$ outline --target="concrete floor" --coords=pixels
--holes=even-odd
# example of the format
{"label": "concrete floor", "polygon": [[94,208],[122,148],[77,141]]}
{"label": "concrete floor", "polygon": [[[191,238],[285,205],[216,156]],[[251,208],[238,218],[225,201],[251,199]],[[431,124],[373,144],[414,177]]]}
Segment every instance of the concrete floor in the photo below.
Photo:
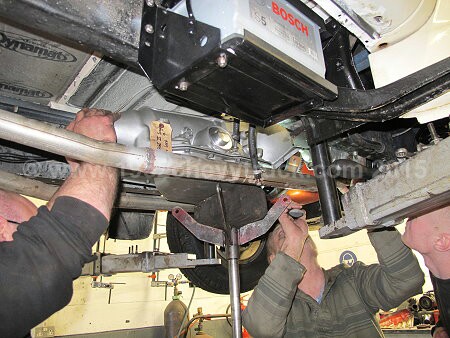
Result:
{"label": "concrete floor", "polygon": [[[163,338],[165,333],[164,327],[161,326],[157,327],[128,330],[121,330],[79,335],[61,336],[54,336],[57,337],[84,338]],[[216,338],[230,338],[232,335],[231,327],[226,320],[217,319],[212,321],[205,321],[203,327],[204,332]],[[187,337],[191,338],[195,337],[196,332],[192,328]]]}
{"label": "concrete floor", "polygon": [[[155,327],[139,329],[113,331],[91,334],[66,336],[63,337],[80,338],[164,338],[164,327]],[[221,320],[217,320],[204,322],[204,332],[216,338],[230,338],[232,335],[231,328],[226,320]],[[431,337],[430,333],[430,329],[426,329],[422,330],[383,330],[386,338],[407,338],[411,337],[416,338],[427,338]],[[194,338],[196,332],[192,329],[187,338]]]}

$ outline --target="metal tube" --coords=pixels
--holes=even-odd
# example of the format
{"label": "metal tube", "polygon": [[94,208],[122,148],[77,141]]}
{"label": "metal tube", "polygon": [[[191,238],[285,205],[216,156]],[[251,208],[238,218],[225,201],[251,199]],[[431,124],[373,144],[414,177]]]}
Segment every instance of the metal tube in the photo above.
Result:
{"label": "metal tube", "polygon": [[238,230],[236,228],[231,228],[230,235],[230,243],[228,243],[228,260],[229,280],[229,284],[231,305],[232,321],[233,325],[232,329],[233,333],[233,338],[242,338],[241,308],[240,310],[240,294],[239,259]]}
{"label": "metal tube", "polygon": [[216,249],[215,245],[205,242],[204,245],[204,250],[205,258],[211,259],[212,258],[216,258]]}
{"label": "metal tube", "polygon": [[189,330],[189,328],[193,322],[202,318],[210,318],[208,319],[217,318],[227,318],[231,317],[231,314],[208,314],[204,315],[194,315],[185,326],[186,329],[183,330],[180,336],[180,338],[186,338]]}
{"label": "metal tube", "polygon": [[312,146],[310,148],[314,169],[315,176],[319,194],[319,197],[324,225],[327,225],[341,218],[341,211],[334,178],[330,174],[328,170],[330,162],[327,143],[323,142]]}
{"label": "metal tube", "polygon": [[365,89],[360,77],[355,67],[351,50],[349,39],[349,32],[344,28],[340,26],[334,21],[330,21],[331,28],[333,36],[327,44],[324,50],[327,71],[326,78],[337,86],[358,89]]}
{"label": "metal tube", "polygon": [[256,180],[261,178],[261,174],[258,161],[257,146],[256,132],[256,128],[253,124],[249,126],[248,137],[248,148],[252,166],[255,176]]}
{"label": "metal tube", "polygon": [[103,143],[40,121],[33,120],[0,109],[0,138],[82,161],[102,165],[131,170],[154,175],[165,175],[235,183],[254,184],[260,184],[273,187],[301,189],[311,191],[317,190],[314,180],[311,176],[292,173],[280,170],[264,169],[260,183],[255,179],[252,168],[244,165],[214,161],[171,153],[156,149],[130,147],[113,143]]}
{"label": "metal tube", "polygon": [[240,120],[235,118],[233,121],[232,135],[233,143],[233,148],[237,148],[238,145],[240,141]]}
{"label": "metal tube", "polygon": [[427,124],[427,127],[430,133],[431,137],[431,141],[435,144],[439,142],[440,140],[438,133],[437,133],[433,123],[431,122]]}
{"label": "metal tube", "polygon": [[4,171],[0,170],[0,188],[4,190],[21,194],[31,197],[48,201],[54,194],[57,191],[58,187],[53,185],[47,184],[40,181],[24,177]]}
{"label": "metal tube", "polygon": [[240,305],[240,287],[239,264],[240,253],[239,246],[239,230],[233,227],[227,222],[226,211],[223,198],[222,190],[219,183],[218,183],[216,187],[220,208],[221,207],[225,238],[226,251],[228,262],[229,287],[230,293],[230,299],[232,318],[233,325],[232,329],[233,333],[233,338],[240,338],[242,335],[241,312]]}
{"label": "metal tube", "polygon": [[[28,178],[0,170],[0,188],[28,196],[44,200],[49,200],[54,195],[58,188],[58,186],[47,184],[40,181]],[[139,210],[170,210],[175,207],[178,206],[189,212],[193,212],[195,205],[173,202],[167,200],[161,196],[154,196],[142,194],[122,193],[119,197],[117,207],[122,209]]]}
{"label": "metal tube", "polygon": [[141,210],[172,210],[175,206],[179,206],[188,212],[193,212],[195,208],[195,205],[181,203],[169,201],[161,196],[154,196],[142,194],[122,193],[119,197],[118,205],[117,207],[122,209]]}

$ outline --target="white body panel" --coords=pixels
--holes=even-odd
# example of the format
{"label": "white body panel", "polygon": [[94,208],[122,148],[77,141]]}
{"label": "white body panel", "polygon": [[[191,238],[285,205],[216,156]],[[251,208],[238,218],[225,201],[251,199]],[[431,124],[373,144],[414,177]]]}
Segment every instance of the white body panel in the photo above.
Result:
{"label": "white body panel", "polygon": [[[371,54],[369,57],[374,83],[377,88],[381,87],[400,79],[450,56],[450,2],[447,0],[438,0],[434,12],[426,23],[417,31],[403,40]],[[416,117],[420,123],[425,123],[449,116],[450,112],[450,94],[447,93],[430,102],[415,109],[402,116],[406,118]]]}

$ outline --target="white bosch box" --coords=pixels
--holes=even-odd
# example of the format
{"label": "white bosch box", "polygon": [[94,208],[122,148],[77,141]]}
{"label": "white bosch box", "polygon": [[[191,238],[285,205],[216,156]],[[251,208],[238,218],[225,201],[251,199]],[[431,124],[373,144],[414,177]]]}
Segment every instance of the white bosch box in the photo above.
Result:
{"label": "white bosch box", "polygon": [[[325,66],[320,37],[319,27],[286,1],[280,0],[191,0],[193,14],[197,20],[220,29],[222,43],[234,38],[244,35],[244,31],[248,31],[295,61],[323,77],[325,76]],[[187,16],[186,4],[183,0],[171,10],[183,16]]]}

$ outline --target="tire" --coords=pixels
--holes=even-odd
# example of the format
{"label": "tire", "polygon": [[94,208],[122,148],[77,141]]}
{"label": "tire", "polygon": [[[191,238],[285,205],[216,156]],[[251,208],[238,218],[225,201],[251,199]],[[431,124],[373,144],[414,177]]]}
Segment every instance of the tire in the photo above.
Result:
{"label": "tire", "polygon": [[110,238],[122,240],[138,240],[148,238],[152,230],[153,219],[154,217],[154,213],[145,212],[127,211],[119,211],[112,216],[108,230],[108,237]]}
{"label": "tire", "polygon": [[[217,266],[201,266],[189,269],[180,269],[183,274],[195,285],[206,291],[219,294],[229,294],[228,268],[226,259],[222,259],[222,264]],[[255,250],[254,254],[240,261],[239,267],[240,277],[240,292],[242,293],[253,289],[256,285],[268,266],[266,255],[265,239],[254,243],[249,247],[248,251]],[[200,241],[192,234],[170,214],[168,213],[166,227],[167,237],[169,248],[172,253],[191,253],[196,255],[197,259],[205,258],[204,247],[204,242]],[[217,255],[218,259],[222,254],[219,250]]]}

